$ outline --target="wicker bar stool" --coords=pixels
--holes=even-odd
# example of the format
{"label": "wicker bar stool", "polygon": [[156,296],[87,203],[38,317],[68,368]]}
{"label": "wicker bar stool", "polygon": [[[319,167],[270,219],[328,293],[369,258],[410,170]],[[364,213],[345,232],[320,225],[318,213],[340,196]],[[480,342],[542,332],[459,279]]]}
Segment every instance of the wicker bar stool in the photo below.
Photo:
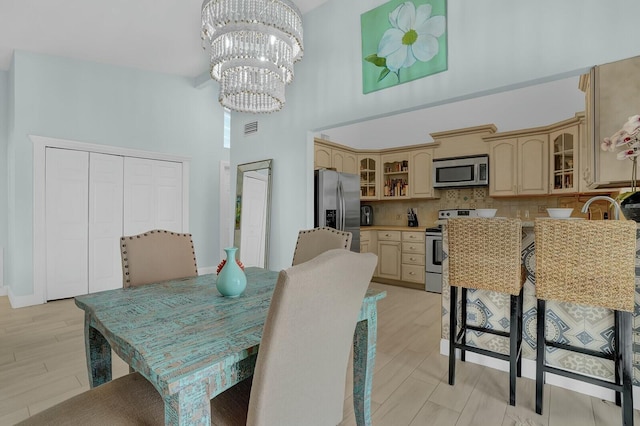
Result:
{"label": "wicker bar stool", "polygon": [[[522,229],[520,219],[470,218],[450,219],[447,222],[450,298],[449,385],[455,385],[455,349],[461,350],[461,360],[465,362],[465,352],[470,351],[509,362],[510,384],[509,404],[515,406],[516,392],[516,376],[521,377],[521,352],[522,334],[523,286],[525,278],[522,270],[521,251]],[[467,323],[467,289],[477,289],[510,294],[510,324],[508,332]],[[473,345],[467,345],[467,331],[488,333],[509,339],[509,353],[505,354]],[[461,287],[461,321],[459,333],[457,332],[457,287]]]}
{"label": "wicker bar stool", "polygon": [[[635,279],[636,223],[632,221],[587,221],[539,220],[535,222],[537,323],[536,411],[538,415],[542,413],[542,404],[544,373],[548,372],[608,388],[616,391],[616,403],[622,406],[622,425],[633,425],[632,370],[632,314],[634,310]],[[613,353],[602,352],[553,341],[546,340],[546,300],[551,300],[607,308],[614,311],[614,338]],[[613,361],[615,366],[615,381],[610,381],[547,365],[545,358],[547,347],[557,348]]]}

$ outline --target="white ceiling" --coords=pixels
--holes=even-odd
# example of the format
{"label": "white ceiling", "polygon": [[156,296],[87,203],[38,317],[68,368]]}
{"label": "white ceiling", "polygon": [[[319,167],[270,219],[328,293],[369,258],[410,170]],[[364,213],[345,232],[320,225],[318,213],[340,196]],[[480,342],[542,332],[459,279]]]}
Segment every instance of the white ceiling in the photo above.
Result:
{"label": "white ceiling", "polygon": [[[202,0],[111,0],[107,1],[87,0],[0,0],[0,70],[7,70],[10,64],[11,56],[15,49],[50,55],[72,58],[139,69],[194,77],[207,71],[208,54],[203,51],[200,36],[200,13]],[[304,14],[328,0],[293,0]]]}

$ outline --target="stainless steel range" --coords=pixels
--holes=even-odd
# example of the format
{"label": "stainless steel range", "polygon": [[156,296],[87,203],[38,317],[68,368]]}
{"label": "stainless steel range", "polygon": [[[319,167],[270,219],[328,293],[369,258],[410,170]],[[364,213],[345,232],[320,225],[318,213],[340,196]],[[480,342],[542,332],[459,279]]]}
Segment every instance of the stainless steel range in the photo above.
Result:
{"label": "stainless steel range", "polygon": [[425,251],[426,255],[425,268],[425,290],[430,292],[441,293],[442,289],[442,263],[443,259],[442,240],[442,224],[446,219],[458,217],[476,217],[475,209],[449,209],[447,210],[440,210],[438,214],[438,226],[426,229],[425,240]]}

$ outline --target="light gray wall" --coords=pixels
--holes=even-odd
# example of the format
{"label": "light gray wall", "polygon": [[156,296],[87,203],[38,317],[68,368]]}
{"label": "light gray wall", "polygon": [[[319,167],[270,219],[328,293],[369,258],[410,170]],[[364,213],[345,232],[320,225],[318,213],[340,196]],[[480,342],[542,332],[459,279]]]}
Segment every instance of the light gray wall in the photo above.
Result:
{"label": "light gray wall", "polygon": [[[632,25],[620,25],[620,10],[627,16],[640,16],[640,2],[629,0],[580,0],[521,2],[490,0],[479,2],[448,1],[448,20],[449,62],[448,71],[366,95],[362,94],[360,15],[377,5],[369,2],[331,0],[304,16],[305,38],[305,56],[295,67],[295,79],[287,89],[287,103],[281,112],[265,116],[233,115],[231,165],[267,158],[274,158],[273,183],[273,204],[270,267],[279,268],[290,265],[298,230],[313,226],[313,159],[312,138],[313,132],[359,121],[470,98],[577,74],[592,66],[640,54],[636,28]],[[242,132],[244,123],[258,119],[259,133],[245,138]]]}
{"label": "light gray wall", "polygon": [[193,235],[199,268],[214,267],[219,261],[218,189],[220,160],[229,160],[229,150],[223,148],[223,110],[217,103],[216,85],[206,85],[202,88],[194,88],[192,80],[187,78],[24,52],[15,52],[13,64],[15,103],[13,110],[13,133],[10,137],[9,161],[10,173],[8,211],[10,260],[7,273],[10,295],[23,296],[33,294],[33,231],[33,150],[29,134],[187,156],[191,158],[190,193],[190,231]]}

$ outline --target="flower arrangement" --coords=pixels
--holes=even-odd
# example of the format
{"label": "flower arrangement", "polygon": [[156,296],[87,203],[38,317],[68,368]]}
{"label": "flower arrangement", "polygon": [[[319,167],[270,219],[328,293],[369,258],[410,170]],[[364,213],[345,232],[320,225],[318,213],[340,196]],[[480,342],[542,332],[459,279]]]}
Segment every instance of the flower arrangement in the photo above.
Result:
{"label": "flower arrangement", "polygon": [[632,191],[636,192],[637,170],[637,160],[640,153],[640,115],[635,115],[630,117],[620,130],[610,137],[603,140],[601,144],[601,150],[614,152],[618,147],[623,149],[617,153],[617,160],[629,159],[633,161],[631,183],[632,181]]}
{"label": "flower arrangement", "polygon": [[[226,259],[223,259],[219,264],[217,267],[216,275],[217,274],[219,275],[220,272],[224,266],[226,262]],[[240,268],[244,271],[244,266],[241,261],[236,259],[236,262]]]}

